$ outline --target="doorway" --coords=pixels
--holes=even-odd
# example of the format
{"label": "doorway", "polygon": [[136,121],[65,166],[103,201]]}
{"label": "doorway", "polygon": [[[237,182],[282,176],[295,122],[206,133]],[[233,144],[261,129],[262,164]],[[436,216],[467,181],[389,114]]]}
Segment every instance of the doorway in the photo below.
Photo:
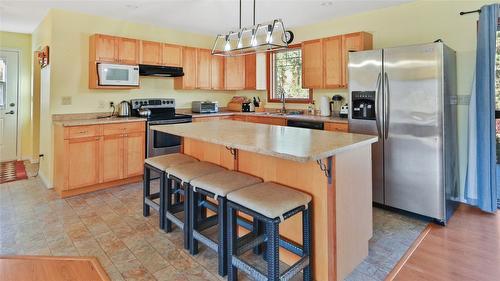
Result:
{"label": "doorway", "polygon": [[19,51],[11,50],[0,50],[0,162],[10,161],[18,159],[19,148],[18,139],[18,111],[19,89]]}

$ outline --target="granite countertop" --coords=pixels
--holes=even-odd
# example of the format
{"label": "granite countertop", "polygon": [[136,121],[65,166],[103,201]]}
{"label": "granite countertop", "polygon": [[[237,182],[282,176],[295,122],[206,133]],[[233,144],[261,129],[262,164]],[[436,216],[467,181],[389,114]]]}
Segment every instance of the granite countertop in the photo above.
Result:
{"label": "granite countertop", "polygon": [[105,118],[95,118],[73,119],[67,119],[55,120],[52,122],[56,125],[59,125],[67,127],[74,126],[92,125],[109,124],[116,123],[139,122],[145,122],[146,120],[145,118],[133,117],[109,117]]}
{"label": "granite countertop", "polygon": [[224,116],[238,115],[249,116],[254,116],[273,117],[290,119],[303,120],[322,122],[343,123],[348,123],[348,118],[331,117],[327,117],[315,115],[310,115],[306,114],[296,115],[291,114],[287,115],[284,115],[273,112],[240,112],[228,111],[224,109],[220,109],[220,111],[216,113],[195,113],[188,109],[179,109],[175,112],[182,114],[188,114],[193,116],[193,118],[211,117]]}
{"label": "granite countertop", "polygon": [[216,120],[218,121],[199,122],[169,125],[161,125],[153,126],[152,129],[171,134],[193,139],[266,155],[301,162],[305,162],[323,159],[337,154],[346,151],[377,142],[378,138],[374,136],[358,134],[324,131],[282,126],[259,124],[238,121],[226,120]]}

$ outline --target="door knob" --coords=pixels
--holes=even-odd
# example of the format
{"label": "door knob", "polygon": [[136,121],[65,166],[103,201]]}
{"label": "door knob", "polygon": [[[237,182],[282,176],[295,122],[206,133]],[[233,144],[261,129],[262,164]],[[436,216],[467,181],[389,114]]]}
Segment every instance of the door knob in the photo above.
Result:
{"label": "door knob", "polygon": [[14,114],[15,113],[14,110],[11,110],[11,111],[4,113],[7,114]]}
{"label": "door knob", "polygon": [[15,105],[15,103],[10,103],[9,106],[14,107]]}

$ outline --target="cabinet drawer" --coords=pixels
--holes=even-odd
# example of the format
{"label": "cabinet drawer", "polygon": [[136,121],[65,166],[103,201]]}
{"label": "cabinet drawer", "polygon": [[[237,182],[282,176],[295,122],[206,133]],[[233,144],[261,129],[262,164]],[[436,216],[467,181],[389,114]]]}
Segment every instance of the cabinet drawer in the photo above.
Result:
{"label": "cabinet drawer", "polygon": [[103,135],[113,135],[126,133],[137,132],[141,132],[145,130],[145,126],[144,122],[132,122],[128,123],[124,123],[110,124],[103,125]]}
{"label": "cabinet drawer", "polygon": [[325,122],[325,130],[330,131],[348,132],[348,124],[346,123],[339,123]]}
{"label": "cabinet drawer", "polygon": [[89,126],[81,126],[69,127],[68,131],[67,138],[71,139],[76,138],[91,137],[100,135],[100,126],[96,125],[91,125]]}

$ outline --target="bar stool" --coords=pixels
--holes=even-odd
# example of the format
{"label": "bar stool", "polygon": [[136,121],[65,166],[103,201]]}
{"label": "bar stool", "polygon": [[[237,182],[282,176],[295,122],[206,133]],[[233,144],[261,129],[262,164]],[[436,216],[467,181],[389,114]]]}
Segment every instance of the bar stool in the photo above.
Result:
{"label": "bar stool", "polygon": [[[164,231],[168,233],[172,231],[172,223],[183,230],[184,236],[184,248],[188,250],[190,246],[189,235],[189,219],[190,215],[189,210],[189,185],[192,180],[207,175],[223,171],[227,169],[212,163],[201,161],[203,162],[196,162],[173,166],[166,168],[165,172],[166,174],[166,178],[173,181],[174,183],[179,184],[181,193],[184,197],[182,203],[171,204],[170,200],[166,200],[165,213],[166,218]],[[173,194],[170,189],[166,189],[166,197],[170,198]],[[174,215],[181,212],[184,211],[184,216],[183,220]]]}
{"label": "bar stool", "polygon": [[[143,216],[148,217],[150,214],[150,207],[156,210],[160,213],[159,220],[159,227],[163,230],[165,222],[165,203],[164,196],[166,187],[170,190],[172,183],[169,179],[165,187],[165,169],[177,165],[189,163],[198,162],[198,160],[190,156],[180,153],[174,153],[172,154],[163,155],[145,159],[144,169],[143,192]],[[153,171],[160,174],[160,191],[151,195],[150,186],[150,181],[158,178],[151,179],[151,171]],[[159,203],[156,203],[154,200],[159,198]]]}
{"label": "bar stool", "polygon": [[[270,182],[265,182],[240,189],[227,195],[228,204],[228,281],[236,281],[238,268],[255,280],[267,280],[272,281],[289,280],[303,269],[303,280],[312,281],[311,266],[312,262],[311,247],[312,240],[311,231],[311,196],[307,194],[279,184]],[[279,268],[279,250],[280,244],[279,223],[302,211],[303,225],[302,229],[303,235],[303,242],[301,259],[281,274]],[[265,234],[250,241],[238,237],[237,230],[237,211],[253,216],[254,220],[262,221],[265,225]],[[237,256],[244,253],[245,249],[249,250],[248,243],[252,247],[265,241],[266,243],[267,274],[260,271]]]}
{"label": "bar stool", "polygon": [[[190,241],[190,253],[195,256],[198,252],[198,241],[218,253],[218,269],[219,275],[224,276],[227,274],[227,207],[226,195],[241,188],[262,182],[261,179],[250,175],[234,171],[222,171],[222,172],[211,174],[192,180],[190,185],[190,233],[189,237]],[[214,208],[216,215],[206,219],[201,216],[199,211],[200,201],[200,195],[204,197],[209,197],[214,199],[218,202],[218,206]],[[213,226],[218,224],[218,240],[214,241],[200,232]]]}

